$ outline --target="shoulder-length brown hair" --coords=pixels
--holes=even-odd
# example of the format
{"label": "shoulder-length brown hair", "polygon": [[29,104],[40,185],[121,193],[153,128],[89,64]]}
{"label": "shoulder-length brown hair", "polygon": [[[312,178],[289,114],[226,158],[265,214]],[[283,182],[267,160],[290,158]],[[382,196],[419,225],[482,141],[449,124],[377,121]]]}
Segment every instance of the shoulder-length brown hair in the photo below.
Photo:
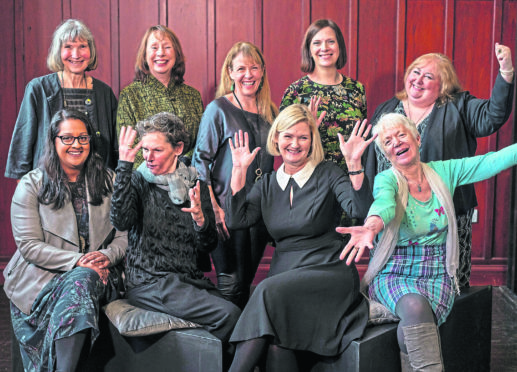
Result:
{"label": "shoulder-length brown hair", "polygon": [[[463,90],[455,69],[450,59],[446,56],[440,53],[428,53],[416,58],[409,66],[406,70],[404,77],[404,86],[408,76],[413,69],[423,66],[430,62],[434,62],[436,65],[440,79],[441,85],[440,93],[437,101],[438,105],[443,105],[453,100],[455,95]],[[407,98],[407,93],[404,87],[404,89],[398,92],[395,97],[402,101]]]}
{"label": "shoulder-length brown hair", "polygon": [[222,66],[220,82],[216,94],[216,98],[223,96],[231,92],[231,88],[233,82],[230,76],[230,72],[233,68],[233,60],[240,54],[250,59],[255,63],[261,66],[263,73],[261,87],[257,92],[257,101],[260,113],[268,123],[272,123],[278,112],[276,105],[272,102],[271,97],[270,86],[268,81],[266,65],[264,57],[260,50],[252,43],[240,41],[234,44],[228,53]]}
{"label": "shoulder-length brown hair", "polygon": [[137,54],[135,65],[135,76],[134,80],[137,81],[145,82],[150,72],[146,59],[147,42],[150,36],[151,35],[156,32],[162,37],[166,37],[171,41],[175,55],[175,63],[171,70],[171,78],[176,84],[180,84],[184,82],[185,66],[185,57],[179,40],[175,33],[167,27],[162,25],[157,25],[149,28],[145,33],[141,41]]}
{"label": "shoulder-length brown hair", "polygon": [[346,65],[347,59],[346,47],[343,35],[338,25],[333,21],[329,19],[319,19],[312,23],[308,28],[305,34],[301,49],[301,70],[306,73],[310,73],[314,71],[315,67],[315,63],[311,55],[310,48],[312,40],[316,34],[324,28],[329,27],[335,32],[336,37],[339,49],[339,55],[335,68],[340,69]]}

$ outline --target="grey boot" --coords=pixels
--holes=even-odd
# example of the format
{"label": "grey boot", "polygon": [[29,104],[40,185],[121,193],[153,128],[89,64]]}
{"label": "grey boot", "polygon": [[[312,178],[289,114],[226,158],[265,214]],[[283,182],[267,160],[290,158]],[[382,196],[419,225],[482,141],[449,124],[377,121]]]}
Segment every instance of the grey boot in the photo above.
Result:
{"label": "grey boot", "polygon": [[443,372],[444,368],[442,358],[440,340],[437,326],[433,323],[423,323],[415,325],[402,327],[404,338],[404,342],[407,348],[410,364],[414,371],[431,372]]}
{"label": "grey boot", "polygon": [[413,372],[413,368],[412,368],[410,363],[408,354],[404,353],[401,350],[400,354],[401,364],[401,372]]}

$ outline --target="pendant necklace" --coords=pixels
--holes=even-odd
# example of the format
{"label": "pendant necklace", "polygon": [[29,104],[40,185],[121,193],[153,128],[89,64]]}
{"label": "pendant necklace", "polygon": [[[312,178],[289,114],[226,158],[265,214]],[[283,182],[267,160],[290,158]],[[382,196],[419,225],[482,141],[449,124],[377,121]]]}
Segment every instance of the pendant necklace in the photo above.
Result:
{"label": "pendant necklace", "polygon": [[434,103],[428,106],[426,109],[415,122],[415,120],[413,120],[411,110],[409,99],[408,97],[407,102],[408,114],[408,118],[414,122],[415,126],[418,126],[422,119],[426,117],[426,116],[430,110],[434,105]]}
{"label": "pendant necklace", "polygon": [[[83,81],[86,91],[86,98],[84,102],[85,106],[87,106],[87,107],[92,105],[92,101],[90,97],[91,92],[87,85],[86,76],[84,72],[83,73]],[[64,73],[65,72],[61,71],[61,85],[63,94],[64,106],[66,108],[68,107],[66,91],[64,81]],[[88,111],[85,111],[85,114],[88,115]]]}
{"label": "pendant necklace", "polygon": [[[261,178],[263,173],[261,168],[263,157],[264,150],[262,148],[260,151],[259,149],[258,160],[258,167],[255,171],[256,179],[255,177],[255,182],[256,182]],[[259,133],[259,140],[258,142],[256,136],[252,133],[255,139],[255,144],[256,146],[260,145],[262,138],[262,134],[259,119],[260,114],[259,113],[258,103],[257,99],[255,100],[257,109],[256,124],[257,129]],[[235,93],[235,91],[232,92],[241,110],[242,115],[243,115],[247,123],[249,121],[248,120],[245,114],[245,111],[240,101]]]}

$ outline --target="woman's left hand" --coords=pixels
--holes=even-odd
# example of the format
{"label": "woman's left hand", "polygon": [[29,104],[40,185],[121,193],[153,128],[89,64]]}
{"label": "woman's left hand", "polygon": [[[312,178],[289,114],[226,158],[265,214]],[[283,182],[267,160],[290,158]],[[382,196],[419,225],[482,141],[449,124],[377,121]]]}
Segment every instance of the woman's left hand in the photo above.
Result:
{"label": "woman's left hand", "polygon": [[316,122],[318,127],[320,126],[326,114],[326,111],[322,111],[318,118],[318,109],[321,102],[321,96],[312,96],[310,100],[309,109],[311,112]]}
{"label": "woman's left hand", "polygon": [[495,43],[495,54],[497,59],[500,66],[500,70],[503,71],[512,71],[513,69],[512,56],[511,49],[508,47],[504,45],[497,43]]}
{"label": "woman's left hand", "polygon": [[341,261],[347,257],[346,264],[350,265],[353,261],[358,262],[363,253],[367,249],[373,249],[373,240],[375,236],[374,232],[364,226],[355,226],[351,227],[337,227],[336,230],[338,233],[351,235],[350,239],[348,243],[344,248],[340,256]]}
{"label": "woman's left hand", "polygon": [[361,161],[361,157],[365,150],[370,144],[378,136],[376,135],[372,136],[371,138],[367,140],[369,134],[372,126],[367,124],[366,118],[363,122],[357,121],[347,142],[345,142],[342,134],[338,133],[339,142],[341,151],[349,167],[352,163]]}
{"label": "woman's left hand", "polygon": [[195,186],[189,190],[190,203],[191,207],[187,208],[180,209],[184,212],[191,213],[193,219],[198,226],[202,227],[205,221],[203,212],[201,206],[200,180],[198,180]]}
{"label": "woman's left hand", "polygon": [[92,251],[94,252],[88,252],[82,256],[77,265],[79,266],[84,265],[93,265],[100,268],[105,268],[109,266],[110,265],[110,261],[108,257],[104,254],[102,252],[96,251]]}

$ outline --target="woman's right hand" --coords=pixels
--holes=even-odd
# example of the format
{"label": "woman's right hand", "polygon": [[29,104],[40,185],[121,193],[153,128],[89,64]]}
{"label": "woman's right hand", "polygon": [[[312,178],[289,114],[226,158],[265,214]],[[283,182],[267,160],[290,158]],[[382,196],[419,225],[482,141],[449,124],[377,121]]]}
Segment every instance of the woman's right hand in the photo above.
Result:
{"label": "woman's right hand", "polygon": [[140,149],[142,145],[141,140],[137,145],[133,147],[133,145],[137,135],[137,131],[130,126],[122,126],[120,130],[119,141],[119,160],[134,162],[136,155]]}
{"label": "woman's right hand", "polygon": [[241,168],[244,173],[246,172],[249,166],[252,162],[260,149],[260,147],[255,148],[251,153],[249,150],[249,140],[248,133],[241,130],[234,134],[234,142],[230,139],[229,143],[231,151],[232,157],[233,168]]}

